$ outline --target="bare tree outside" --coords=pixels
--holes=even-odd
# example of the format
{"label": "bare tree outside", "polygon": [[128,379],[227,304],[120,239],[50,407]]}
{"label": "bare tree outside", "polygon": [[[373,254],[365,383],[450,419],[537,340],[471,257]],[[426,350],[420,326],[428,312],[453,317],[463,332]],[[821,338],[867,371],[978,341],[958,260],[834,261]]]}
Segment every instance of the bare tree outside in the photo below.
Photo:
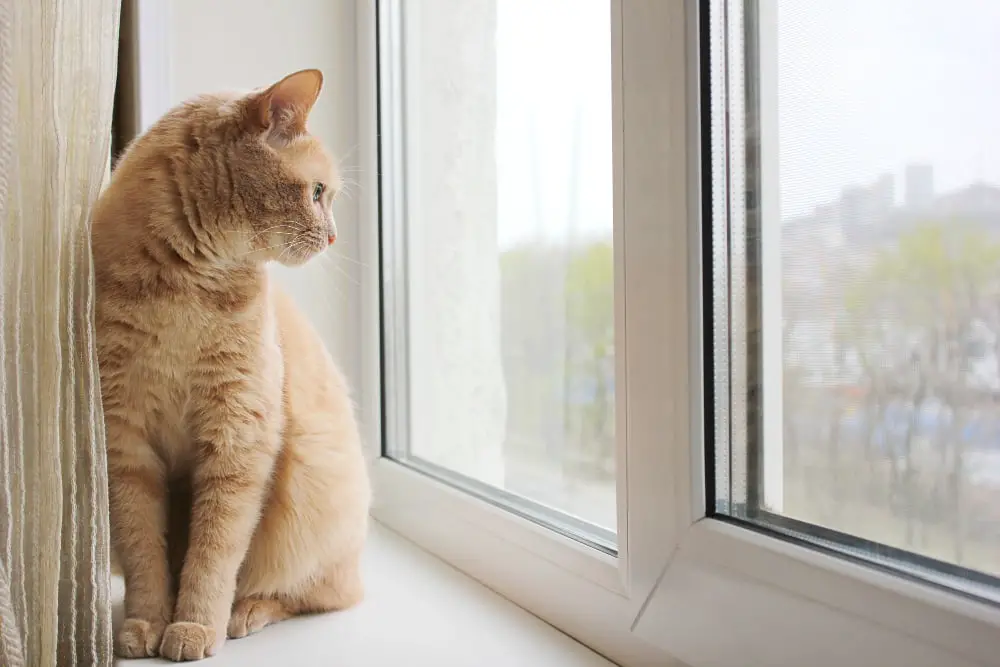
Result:
{"label": "bare tree outside", "polygon": [[786,355],[784,359],[785,447],[786,454],[784,514],[951,563],[1000,575],[1000,315],[1000,188],[978,184],[909,207],[887,208],[870,224],[847,230],[842,243],[821,266],[821,290],[813,289],[817,266],[795,260],[811,253],[809,235],[794,236],[795,226],[818,224],[814,217],[795,222],[783,251]]}

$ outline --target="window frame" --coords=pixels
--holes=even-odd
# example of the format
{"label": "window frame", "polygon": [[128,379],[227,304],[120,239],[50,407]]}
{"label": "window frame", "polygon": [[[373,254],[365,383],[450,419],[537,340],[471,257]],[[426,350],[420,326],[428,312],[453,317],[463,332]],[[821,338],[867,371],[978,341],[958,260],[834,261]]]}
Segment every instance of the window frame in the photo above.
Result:
{"label": "window frame", "polygon": [[[687,128],[683,100],[669,97],[670,86],[661,83],[662,67],[670,66],[670,84],[685,86],[684,6],[680,3],[639,3],[611,0],[613,101],[615,303],[616,371],[616,412],[622,416],[616,447],[618,514],[618,554],[613,556],[469,495],[383,455],[385,371],[388,362],[381,314],[385,299],[380,262],[391,261],[384,239],[399,225],[398,191],[391,182],[395,168],[384,159],[394,139],[386,136],[390,77],[379,49],[379,31],[392,30],[383,18],[397,0],[357,1],[362,218],[360,249],[365,267],[361,285],[362,341],[372,342],[362,348],[364,373],[360,405],[375,489],[373,517],[600,652],[624,664],[672,663],[663,650],[637,638],[630,630],[672,550],[673,533],[687,525],[690,517],[665,514],[661,507],[682,507],[675,502],[678,489],[663,485],[661,473],[676,465],[689,467],[687,447],[662,447],[662,437],[676,417],[687,414],[687,393],[665,379],[678,371],[693,378],[695,370],[685,355],[667,354],[686,347],[689,327],[669,314],[688,305],[686,247],[676,246],[656,221],[671,195],[683,199],[688,192],[684,173],[662,185],[670,147],[685,143]],[[672,130],[650,143],[623,131],[623,114],[633,114],[658,123],[667,117]],[[643,48],[622,52],[624,31],[652,20],[671,26],[672,40],[662,42],[649,33],[631,42]],[[659,91],[653,97],[621,85],[634,67],[636,80],[646,80]],[[639,286],[668,280],[679,286],[666,295],[655,295]],[[625,179],[630,164],[646,178]],[[667,391],[674,397],[665,411],[660,397]],[[636,209],[625,221],[624,207]]]}
{"label": "window frame", "polygon": [[703,276],[712,254],[702,245],[705,184],[703,176],[701,42],[708,26],[698,20],[708,1],[612,0],[615,192],[615,326],[616,344],[617,412],[621,416],[616,446],[620,553],[614,557],[451,487],[382,455],[385,363],[382,332],[381,235],[394,221],[380,217],[380,198],[392,189],[391,170],[380,171],[380,83],[377,8],[400,0],[357,0],[360,159],[362,168],[360,249],[365,266],[361,286],[362,381],[360,406],[376,488],[373,518],[620,664],[745,665],[748,656],[767,666],[870,664],[891,665],[1000,665],[1000,609],[706,513],[708,464],[702,399],[712,388],[704,382],[706,292]]}
{"label": "window frame", "polygon": [[[679,539],[675,556],[664,569],[660,581],[634,631],[666,648],[672,655],[690,665],[743,665],[749,654],[759,664],[780,667],[808,664],[820,667],[850,664],[909,665],[1000,665],[1000,608],[959,593],[818,548],[813,544],[706,511],[710,499],[714,506],[716,493],[702,485],[703,495],[694,501],[697,516]],[[700,190],[706,197],[692,198],[702,206],[690,215],[689,226],[711,236],[711,164],[702,164]],[[760,151],[762,171],[769,184],[758,193],[763,205],[775,205],[777,174],[773,151]],[[701,461],[706,467],[693,480],[705,480],[714,453],[709,439],[691,438],[691,461]],[[777,122],[762,105],[761,141],[777,142]],[[695,127],[688,160],[699,162],[698,152],[712,154],[699,126]],[[780,239],[762,229],[762,257],[780,257]],[[698,276],[710,276],[711,249],[699,258]],[[757,0],[758,9],[774,18],[777,0]],[[710,2],[687,0],[689,12],[705,13]],[[759,56],[762,67],[777,63],[773,47]],[[694,340],[707,340],[711,322],[708,312],[701,320],[705,327]],[[707,83],[709,62],[698,63],[706,70],[689,74]],[[758,86],[774,86],[773,76],[761,71]],[[774,26],[765,22],[758,26],[760,38],[773,33]],[[710,40],[707,20],[699,25],[700,39]],[[710,123],[708,109],[698,109],[701,123]],[[780,400],[780,390],[763,398],[771,404]],[[781,507],[780,485],[771,504]],[[765,374],[775,372],[773,361],[764,365]],[[775,344],[763,331],[763,346]],[[773,464],[766,446],[764,466]],[[708,91],[702,88],[703,99],[709,99]]]}
{"label": "window frame", "polygon": [[[614,558],[619,579],[625,580],[624,565],[628,560],[615,558],[619,551],[627,549],[627,527],[620,493],[616,503],[617,533],[579,518],[562,514],[535,501],[446,468],[432,460],[406,451],[414,439],[405,426],[421,411],[413,407],[414,397],[405,389],[392,389],[399,386],[412,387],[413,362],[408,349],[415,337],[397,320],[408,321],[414,299],[405,274],[425,260],[408,246],[407,208],[419,209],[424,192],[407,186],[405,175],[411,167],[412,155],[421,153],[423,137],[404,138],[404,118],[411,123],[422,114],[420,98],[424,93],[419,87],[407,84],[407,79],[418,74],[400,49],[404,41],[419,43],[423,36],[406,29],[403,17],[404,2],[400,0],[376,0],[379,50],[381,78],[378,91],[381,137],[382,210],[380,243],[382,262],[381,334],[382,348],[382,456],[482,500],[562,533],[572,541],[578,541],[603,551]],[[614,227],[616,299],[621,300],[623,230],[620,224]],[[624,311],[616,306],[614,321],[616,340],[623,340]],[[616,354],[616,386],[624,388],[627,370]],[[615,391],[616,415],[625,414],[625,391]],[[621,220],[619,185],[617,181],[613,184],[615,219]],[[616,470],[620,468],[622,447],[616,446]],[[610,581],[610,571],[595,576],[604,583]],[[622,160],[616,146],[612,156],[617,166]],[[621,169],[615,168],[615,178],[619,180]]]}

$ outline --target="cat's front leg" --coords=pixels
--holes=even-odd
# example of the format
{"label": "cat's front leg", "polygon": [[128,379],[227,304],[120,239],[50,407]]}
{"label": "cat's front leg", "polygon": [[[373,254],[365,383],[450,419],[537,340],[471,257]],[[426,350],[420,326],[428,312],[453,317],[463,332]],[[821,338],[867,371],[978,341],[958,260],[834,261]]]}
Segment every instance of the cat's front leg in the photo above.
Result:
{"label": "cat's front leg", "polygon": [[267,412],[253,395],[240,396],[228,391],[218,404],[210,404],[202,411],[206,419],[199,429],[197,461],[193,476],[193,502],[189,545],[182,571],[173,623],[165,631],[160,649],[160,656],[172,660],[197,660],[214,654],[225,641],[239,568],[244,558],[257,523],[278,446],[276,435],[267,426]]}
{"label": "cat's front leg", "polygon": [[115,637],[115,653],[121,657],[136,658],[156,656],[163,633],[172,616],[174,599],[166,548],[167,483],[165,466],[149,445],[141,428],[120,415],[113,407],[114,402],[108,399],[105,417],[108,449],[107,456],[109,488],[110,522],[113,545],[125,578],[125,620]]}

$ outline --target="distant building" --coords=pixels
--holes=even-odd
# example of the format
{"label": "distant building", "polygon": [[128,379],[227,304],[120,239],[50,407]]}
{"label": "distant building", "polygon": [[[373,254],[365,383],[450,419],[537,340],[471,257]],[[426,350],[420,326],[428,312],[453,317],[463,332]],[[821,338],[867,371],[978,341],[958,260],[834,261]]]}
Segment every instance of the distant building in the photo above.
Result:
{"label": "distant building", "polygon": [[801,267],[803,273],[814,274],[819,261],[820,266],[828,264],[831,259],[841,261],[855,254],[869,254],[887,243],[894,244],[903,235],[930,221],[955,221],[1000,236],[1000,187],[980,182],[942,195],[934,195],[933,168],[929,165],[908,165],[905,170],[904,202],[896,206],[894,181],[892,174],[884,174],[869,186],[846,186],[837,200],[817,206],[811,213],[786,220],[782,226],[782,259],[786,277],[810,281],[810,275],[797,275],[791,267]]}
{"label": "distant building", "polygon": [[928,205],[934,197],[934,187],[933,166],[928,164],[910,164],[905,169],[905,192],[904,205],[908,207],[919,207]]}
{"label": "distant building", "polygon": [[[812,213],[787,220],[782,226],[782,300],[786,347],[785,360],[805,371],[804,380],[810,384],[847,385],[856,382],[860,369],[852,352],[837,344],[836,331],[844,316],[841,292],[843,284],[872,264],[880,250],[895,246],[904,235],[929,222],[953,223],[984,231],[1000,240],[1000,187],[977,182],[961,189],[939,195],[935,193],[933,166],[912,163],[904,169],[904,196],[901,205],[896,205],[893,175],[885,174],[868,185],[844,187],[838,200],[816,207]],[[984,348],[990,350],[969,369],[970,384],[995,390],[1000,389],[992,340]]]}

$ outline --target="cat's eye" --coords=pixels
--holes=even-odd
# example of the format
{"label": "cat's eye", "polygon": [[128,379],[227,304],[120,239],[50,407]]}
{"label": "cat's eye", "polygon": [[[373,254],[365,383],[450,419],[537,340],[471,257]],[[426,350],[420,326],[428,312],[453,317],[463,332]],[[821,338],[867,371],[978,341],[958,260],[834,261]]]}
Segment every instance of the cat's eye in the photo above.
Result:
{"label": "cat's eye", "polygon": [[313,202],[319,202],[326,188],[325,184],[317,182],[313,187],[312,198]]}

